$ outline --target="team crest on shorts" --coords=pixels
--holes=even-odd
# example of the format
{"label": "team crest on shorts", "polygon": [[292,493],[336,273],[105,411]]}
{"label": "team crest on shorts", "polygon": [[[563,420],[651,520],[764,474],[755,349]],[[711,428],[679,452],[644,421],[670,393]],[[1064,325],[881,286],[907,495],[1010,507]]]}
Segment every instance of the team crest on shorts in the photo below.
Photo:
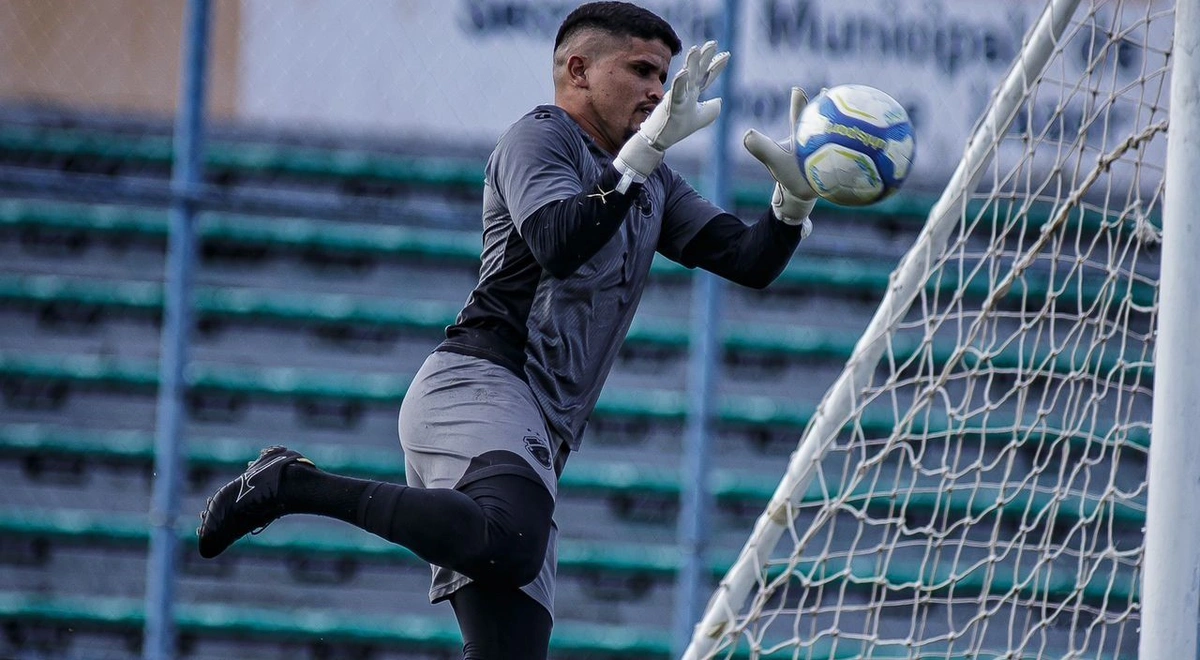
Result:
{"label": "team crest on shorts", "polygon": [[525,447],[527,451],[544,469],[551,469],[551,452],[545,440],[535,435],[528,435],[524,437]]}

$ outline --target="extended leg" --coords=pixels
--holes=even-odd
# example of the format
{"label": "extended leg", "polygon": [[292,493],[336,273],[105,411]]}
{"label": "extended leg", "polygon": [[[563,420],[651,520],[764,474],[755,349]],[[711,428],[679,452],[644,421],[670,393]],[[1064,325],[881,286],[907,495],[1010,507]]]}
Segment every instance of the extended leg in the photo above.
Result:
{"label": "extended leg", "polygon": [[515,588],[534,580],[542,566],[552,523],[554,499],[522,458],[499,450],[476,458],[456,488],[414,488],[404,485],[358,479],[320,471],[300,455],[284,448],[270,448],[239,477],[222,488],[210,501],[199,530],[201,555],[214,557],[240,537],[288,513],[307,513],[340,519],[406,547],[430,563],[450,569],[478,581]]}

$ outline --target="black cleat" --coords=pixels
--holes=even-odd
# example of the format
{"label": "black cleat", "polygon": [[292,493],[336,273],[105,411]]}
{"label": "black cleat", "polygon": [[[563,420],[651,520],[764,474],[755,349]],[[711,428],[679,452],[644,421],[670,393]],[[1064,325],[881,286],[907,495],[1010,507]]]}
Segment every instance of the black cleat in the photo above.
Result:
{"label": "black cleat", "polygon": [[311,461],[298,453],[281,446],[271,446],[262,450],[258,459],[249,463],[246,471],[236,479],[222,487],[207,502],[206,509],[200,513],[201,523],[197,530],[199,553],[204,558],[216,557],[237,540],[249,533],[257,533],[285,513],[283,504],[278,497],[283,470],[287,465],[298,462],[316,467]]}

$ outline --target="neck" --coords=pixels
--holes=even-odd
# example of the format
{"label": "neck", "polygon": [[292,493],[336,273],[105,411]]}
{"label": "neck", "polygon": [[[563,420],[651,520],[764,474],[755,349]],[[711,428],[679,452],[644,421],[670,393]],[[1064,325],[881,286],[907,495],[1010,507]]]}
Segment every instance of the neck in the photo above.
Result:
{"label": "neck", "polygon": [[614,155],[618,152],[621,145],[612,141],[600,128],[599,124],[591,116],[565,104],[556,101],[556,105],[561,108],[582,128],[584,132],[592,138],[596,145],[609,154]]}

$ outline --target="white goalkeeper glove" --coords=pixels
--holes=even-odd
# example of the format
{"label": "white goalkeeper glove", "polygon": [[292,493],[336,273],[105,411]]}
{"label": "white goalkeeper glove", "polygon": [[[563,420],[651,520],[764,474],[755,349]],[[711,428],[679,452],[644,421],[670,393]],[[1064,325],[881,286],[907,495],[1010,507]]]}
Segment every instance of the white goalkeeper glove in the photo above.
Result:
{"label": "white goalkeeper glove", "polygon": [[634,135],[622,147],[612,164],[623,174],[616,191],[625,192],[631,184],[644,182],[663,159],[666,149],[715,121],[721,110],[721,98],[701,102],[699,98],[727,66],[729,52],[716,53],[716,41],[708,41],[701,47],[690,47],[683,68],[676,73],[671,87]]}
{"label": "white goalkeeper glove", "polygon": [[[813,228],[808,216],[815,203],[817,196],[803,175],[796,159],[791,137],[780,143],[751,128],[744,134],[743,143],[748,152],[763,164],[777,182],[772,197],[772,209],[776,218],[790,225],[803,225],[801,237],[807,237]],[[808,100],[803,90],[794,86],[791,91],[790,120],[791,136],[794,137],[797,121]]]}

